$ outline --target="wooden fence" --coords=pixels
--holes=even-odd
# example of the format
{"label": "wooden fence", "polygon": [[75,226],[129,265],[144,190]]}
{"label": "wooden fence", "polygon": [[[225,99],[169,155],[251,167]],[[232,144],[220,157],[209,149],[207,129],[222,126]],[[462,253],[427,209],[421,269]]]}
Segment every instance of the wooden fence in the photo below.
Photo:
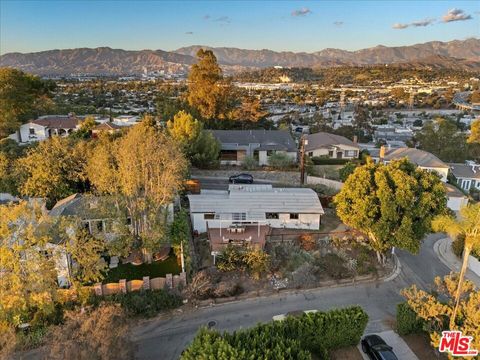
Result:
{"label": "wooden fence", "polygon": [[96,295],[103,296],[142,290],[155,290],[167,288],[177,288],[181,286],[186,286],[186,273],[183,272],[178,275],[166,274],[165,277],[150,278],[149,276],[144,276],[142,280],[134,280],[128,281],[124,279],[121,280],[117,283],[110,283],[104,284],[98,283],[93,286]]}

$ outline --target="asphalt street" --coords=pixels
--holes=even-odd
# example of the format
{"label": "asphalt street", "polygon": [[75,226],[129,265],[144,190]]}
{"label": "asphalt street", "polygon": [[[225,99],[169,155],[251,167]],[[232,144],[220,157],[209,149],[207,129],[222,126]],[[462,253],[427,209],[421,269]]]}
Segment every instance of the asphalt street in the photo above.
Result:
{"label": "asphalt street", "polygon": [[396,304],[404,300],[399,293],[401,289],[414,284],[422,288],[426,288],[432,283],[435,276],[443,276],[451,271],[439,260],[433,250],[433,243],[443,236],[439,234],[433,234],[426,238],[418,255],[414,255],[403,251],[397,251],[397,255],[400,262],[400,273],[393,280],[354,285],[343,287],[317,289],[246,300],[198,309],[185,313],[180,313],[168,319],[155,319],[141,325],[133,330],[133,338],[138,346],[137,359],[178,359],[183,349],[193,338],[198,329],[202,326],[206,326],[211,320],[216,322],[215,328],[221,331],[225,330],[230,331],[253,326],[259,322],[266,322],[271,320],[272,316],[296,310],[318,309],[324,310],[358,304],[364,308],[369,315],[370,320],[367,326],[366,333],[383,331],[391,329],[395,316]]}

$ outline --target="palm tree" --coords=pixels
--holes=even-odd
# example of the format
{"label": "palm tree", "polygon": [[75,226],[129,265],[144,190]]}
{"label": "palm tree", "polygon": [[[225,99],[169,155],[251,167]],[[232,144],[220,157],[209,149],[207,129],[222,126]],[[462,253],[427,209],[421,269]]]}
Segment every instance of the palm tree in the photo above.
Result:
{"label": "palm tree", "polygon": [[432,222],[432,227],[434,231],[441,231],[445,232],[453,239],[457,238],[460,235],[465,237],[462,265],[458,281],[458,285],[455,298],[455,306],[450,321],[450,330],[453,330],[461,296],[461,291],[468,263],[468,259],[472,249],[476,248],[480,246],[480,203],[475,204],[470,204],[460,209],[460,218],[458,219],[451,216],[443,215],[437,216]]}

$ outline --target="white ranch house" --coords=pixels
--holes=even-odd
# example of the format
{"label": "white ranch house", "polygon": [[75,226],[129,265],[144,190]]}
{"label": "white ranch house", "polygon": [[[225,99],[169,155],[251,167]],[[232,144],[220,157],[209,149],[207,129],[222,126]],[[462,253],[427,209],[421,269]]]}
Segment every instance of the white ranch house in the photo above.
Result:
{"label": "white ranch house", "polygon": [[21,125],[19,129],[16,133],[8,137],[22,144],[26,144],[39,141],[43,141],[54,136],[67,136],[71,133],[79,128],[82,119],[69,115],[49,115],[40,117],[37,119]]}
{"label": "white ranch house", "polygon": [[208,228],[214,228],[227,227],[236,223],[261,224],[276,228],[307,229],[318,230],[324,211],[317,195],[311,188],[274,188],[270,185],[230,185],[228,191],[202,191],[201,194],[188,196],[190,203],[190,212],[193,229],[200,233],[206,232]]}

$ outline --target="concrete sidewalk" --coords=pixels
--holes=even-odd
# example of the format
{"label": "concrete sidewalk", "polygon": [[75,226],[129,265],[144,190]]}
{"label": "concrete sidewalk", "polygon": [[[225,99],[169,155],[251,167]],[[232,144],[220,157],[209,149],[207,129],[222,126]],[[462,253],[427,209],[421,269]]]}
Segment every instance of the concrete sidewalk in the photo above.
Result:
{"label": "concrete sidewalk", "polygon": [[[393,348],[393,351],[399,360],[419,360],[418,358],[409,347],[405,341],[396,333],[392,330],[387,331],[383,331],[375,334],[380,336],[387,344]],[[362,355],[363,359],[368,360],[370,358],[362,351],[360,343],[357,347]]]}
{"label": "concrete sidewalk", "polygon": [[[451,245],[453,241],[449,238],[444,238],[439,240],[435,243],[433,248],[435,253],[436,253],[442,263],[443,263],[453,271],[459,272],[462,264],[460,259],[453,253]],[[473,272],[469,269],[467,269],[466,278],[473,282],[479,289],[480,287],[480,277]]]}

